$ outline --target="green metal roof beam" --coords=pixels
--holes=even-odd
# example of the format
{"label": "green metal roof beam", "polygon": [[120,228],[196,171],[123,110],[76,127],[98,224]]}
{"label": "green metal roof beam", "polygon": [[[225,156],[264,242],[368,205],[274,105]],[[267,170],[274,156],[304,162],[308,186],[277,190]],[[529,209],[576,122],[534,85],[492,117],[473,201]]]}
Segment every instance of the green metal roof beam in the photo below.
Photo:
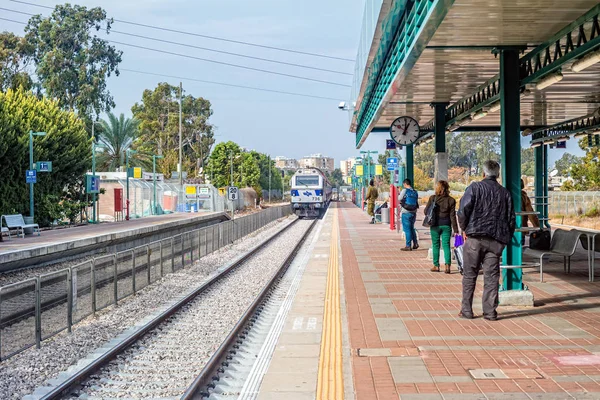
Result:
{"label": "green metal roof beam", "polygon": [[396,88],[391,85],[396,82],[402,71],[404,78],[416,62],[437,28],[445,16],[454,0],[414,0],[405,11],[405,15],[398,28],[383,64],[383,68],[377,72],[374,86],[367,92],[370,96],[365,96],[357,119],[358,123],[356,135],[356,144],[359,148],[366,138],[373,124],[382,112],[382,105],[391,99]]}
{"label": "green metal roof beam", "polygon": [[533,138],[530,144],[534,145],[540,143],[556,141],[563,139],[567,139],[571,136],[580,134],[588,134],[600,130],[600,113],[598,109],[594,113],[581,117],[562,122],[543,129],[534,130],[532,133]]}
{"label": "green metal roof beam", "polygon": [[[526,85],[538,81],[546,76],[555,72],[566,64],[591,52],[600,47],[600,4],[591,9],[575,21],[564,28],[551,38],[521,58],[521,86],[522,94],[526,89]],[[452,124],[480,111],[499,100],[497,89],[499,86],[499,75],[496,75],[478,88],[474,94],[465,97],[448,108],[446,114],[447,126]],[[578,34],[578,40],[573,43],[572,34],[576,30]],[[497,92],[494,95],[494,85]]]}

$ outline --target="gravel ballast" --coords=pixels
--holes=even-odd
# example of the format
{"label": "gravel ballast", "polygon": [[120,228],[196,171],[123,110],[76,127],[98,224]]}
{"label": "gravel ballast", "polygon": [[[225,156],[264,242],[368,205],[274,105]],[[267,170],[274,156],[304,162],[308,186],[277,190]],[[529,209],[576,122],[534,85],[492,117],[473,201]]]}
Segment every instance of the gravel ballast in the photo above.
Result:
{"label": "gravel ballast", "polygon": [[161,305],[182,293],[188,291],[197,286],[220,267],[246,252],[293,220],[296,217],[288,217],[270,224],[234,244],[202,258],[192,266],[168,275],[137,293],[120,301],[117,307],[111,306],[97,313],[95,317],[89,317],[75,325],[71,334],[64,332],[43,342],[40,350],[33,348],[0,363],[0,399],[17,399],[29,393],[97,348],[140,320],[156,311]]}
{"label": "gravel ballast", "polygon": [[299,221],[295,226],[283,233],[263,249],[190,303],[180,312],[148,334],[118,357],[83,385],[80,397],[87,399],[131,398],[160,398],[180,396],[199,373],[210,357],[218,348],[243,314],[293,249],[313,221]]}

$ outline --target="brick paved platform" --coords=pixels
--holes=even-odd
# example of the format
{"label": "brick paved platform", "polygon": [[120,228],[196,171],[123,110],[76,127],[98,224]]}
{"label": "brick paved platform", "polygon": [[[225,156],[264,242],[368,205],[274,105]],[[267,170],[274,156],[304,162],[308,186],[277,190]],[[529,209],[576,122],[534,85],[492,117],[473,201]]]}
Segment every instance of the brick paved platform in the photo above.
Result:
{"label": "brick paved platform", "polygon": [[[352,357],[353,379],[357,400],[378,399],[427,400],[446,399],[600,399],[600,283],[588,283],[586,253],[577,254],[570,275],[563,274],[562,259],[556,259],[544,268],[545,283],[539,283],[539,272],[525,269],[525,282],[534,293],[536,306],[532,308],[499,308],[500,321],[490,322],[483,319],[465,320],[457,317],[461,294],[461,276],[454,267],[452,275],[430,272],[431,264],[426,258],[430,243],[427,229],[419,229],[421,249],[411,252],[399,252],[404,243],[399,234],[382,225],[370,225],[365,214],[350,203],[341,203],[339,217],[342,261]],[[476,293],[474,312],[481,315],[482,275]]]}
{"label": "brick paved platform", "polygon": [[[259,399],[330,399],[316,388],[317,377],[323,368],[323,353],[333,354],[334,346],[330,343],[322,344],[320,354],[317,345],[326,334],[326,281],[331,263],[328,244],[336,240],[339,245],[339,257],[345,399],[370,400],[439,400],[600,399],[600,283],[588,283],[586,253],[575,256],[570,276],[563,273],[562,259],[554,259],[544,270],[545,283],[539,283],[539,272],[525,269],[525,282],[534,293],[536,306],[532,308],[500,307],[499,321],[489,322],[480,317],[473,320],[458,319],[462,278],[454,266],[452,275],[430,272],[431,262],[426,260],[429,245],[428,229],[419,229],[421,249],[411,252],[400,252],[404,243],[399,234],[383,225],[371,225],[366,214],[349,202],[333,204],[326,217],[286,323],[286,328],[281,335],[268,373],[264,380]],[[478,283],[474,307],[475,314],[481,316],[482,275]],[[308,317],[318,320],[307,328]],[[339,229],[332,235],[336,219]]]}

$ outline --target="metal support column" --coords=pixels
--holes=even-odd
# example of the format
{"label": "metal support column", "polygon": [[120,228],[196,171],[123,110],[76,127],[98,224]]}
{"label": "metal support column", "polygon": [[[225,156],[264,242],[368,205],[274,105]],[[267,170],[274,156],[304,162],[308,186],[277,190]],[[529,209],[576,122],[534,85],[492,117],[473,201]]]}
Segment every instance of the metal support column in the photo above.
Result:
{"label": "metal support column", "polygon": [[[534,148],[535,172],[535,210],[539,213],[541,218],[548,218],[548,171],[547,150],[548,152],[547,144]],[[542,219],[540,226],[550,228],[549,221]]]}
{"label": "metal support column", "polygon": [[[500,49],[500,90],[501,112],[501,143],[502,165],[502,179],[505,186],[511,193],[515,211],[521,212],[521,189],[520,185],[521,171],[520,101],[519,64],[519,50],[512,48]],[[504,255],[504,265],[522,265],[521,233],[516,231],[510,243],[506,248]],[[522,269],[503,269],[503,289],[508,290],[520,290],[524,288],[522,281]],[[517,217],[517,229],[521,227],[521,217]]]}
{"label": "metal support column", "polygon": [[430,107],[434,108],[435,144],[435,172],[434,179],[436,183],[441,180],[448,181],[448,157],[446,151],[446,121],[445,114],[448,103],[432,103]]}
{"label": "metal support column", "polygon": [[[414,145],[407,145],[406,148],[406,165],[405,178],[410,180],[414,187]],[[403,183],[399,181],[400,185]]]}

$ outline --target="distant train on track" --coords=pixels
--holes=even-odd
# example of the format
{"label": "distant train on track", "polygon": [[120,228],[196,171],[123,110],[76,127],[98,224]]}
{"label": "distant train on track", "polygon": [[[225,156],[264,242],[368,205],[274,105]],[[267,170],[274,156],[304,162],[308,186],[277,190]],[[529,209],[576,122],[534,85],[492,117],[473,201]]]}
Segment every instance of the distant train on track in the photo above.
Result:
{"label": "distant train on track", "polygon": [[318,217],[323,215],[331,200],[332,194],[332,186],[323,172],[317,168],[303,168],[296,171],[296,173],[292,176],[290,184],[291,188],[291,205],[296,215],[301,218],[306,217]]}

